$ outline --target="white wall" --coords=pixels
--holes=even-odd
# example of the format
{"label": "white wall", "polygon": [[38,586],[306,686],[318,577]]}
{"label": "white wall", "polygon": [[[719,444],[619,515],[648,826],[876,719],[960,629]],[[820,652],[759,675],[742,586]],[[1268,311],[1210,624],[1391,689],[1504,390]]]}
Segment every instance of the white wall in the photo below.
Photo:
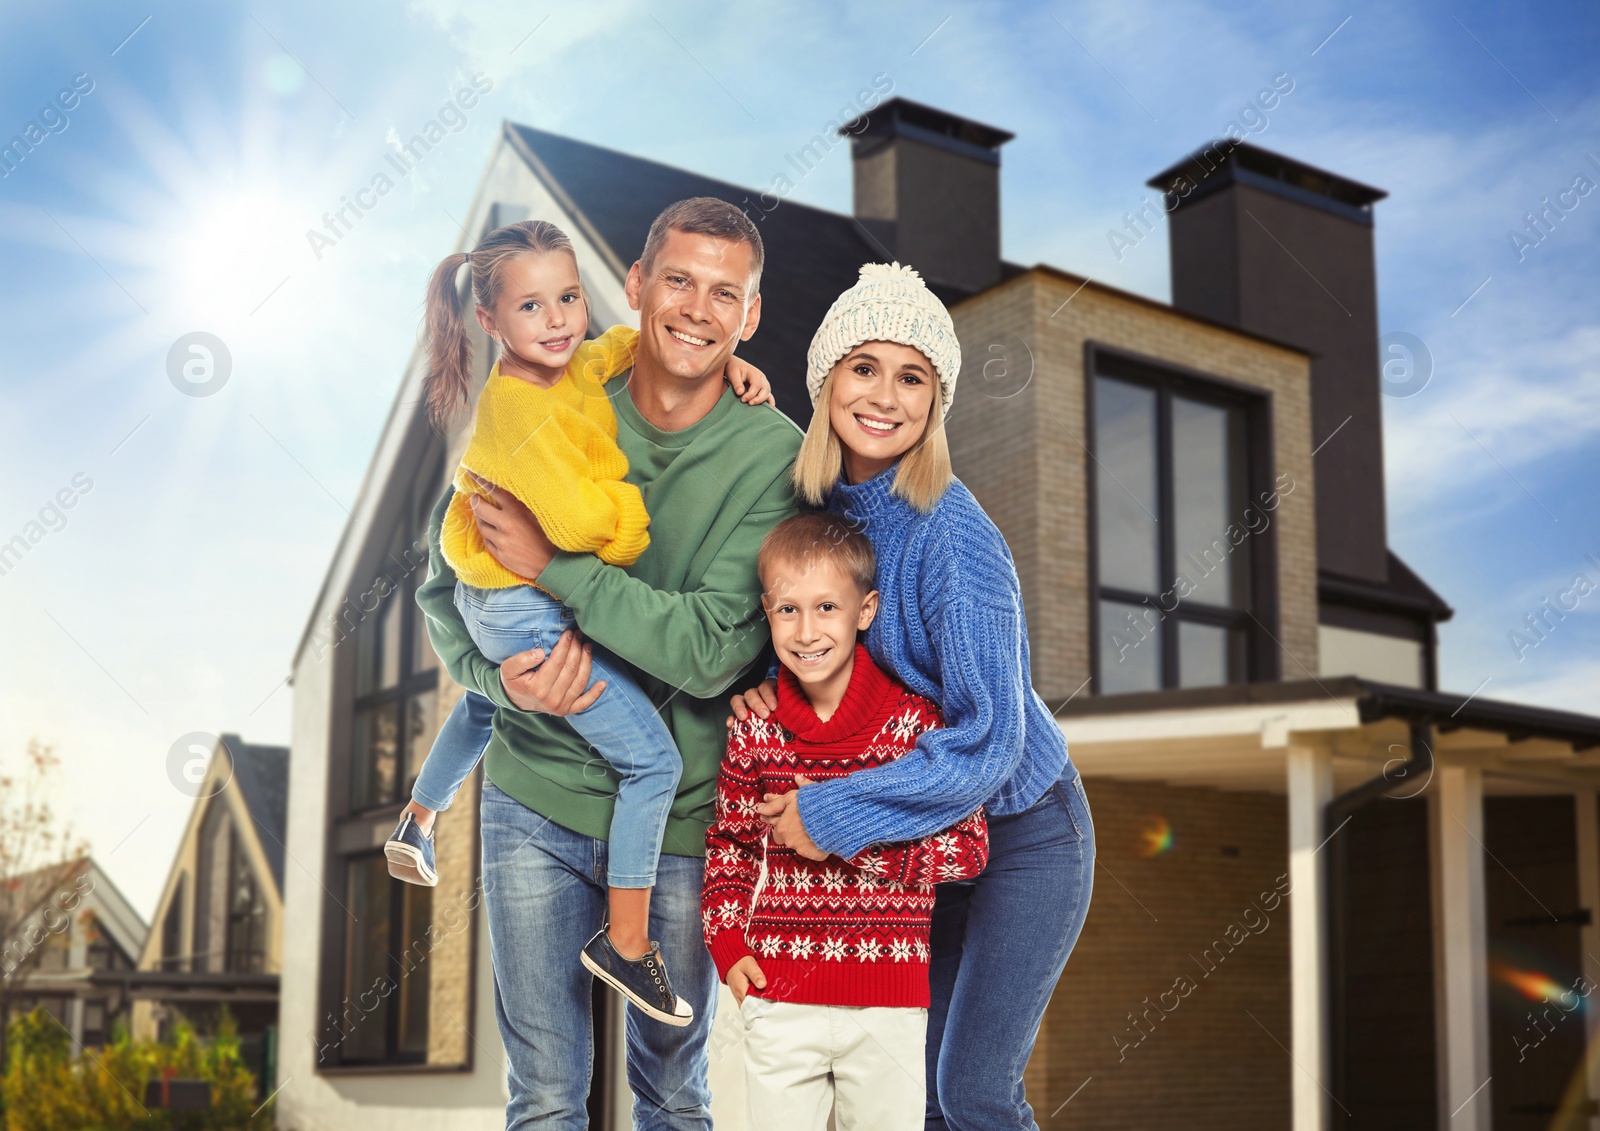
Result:
{"label": "white wall", "polygon": [[1423,668],[1424,650],[1419,642],[1334,626],[1319,625],[1319,671],[1324,676],[1353,675],[1395,685],[1421,688],[1424,684]]}

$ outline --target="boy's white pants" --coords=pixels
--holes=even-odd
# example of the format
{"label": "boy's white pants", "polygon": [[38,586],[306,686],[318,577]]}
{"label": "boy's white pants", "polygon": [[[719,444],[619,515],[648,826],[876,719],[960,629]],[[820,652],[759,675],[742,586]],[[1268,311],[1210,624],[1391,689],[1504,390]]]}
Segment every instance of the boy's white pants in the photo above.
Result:
{"label": "boy's white pants", "polygon": [[846,1007],[769,1001],[747,994],[739,1013],[744,1030],[749,1131],[823,1131],[832,1108],[837,1131],[921,1131],[924,1125],[927,1009],[902,1007]]}

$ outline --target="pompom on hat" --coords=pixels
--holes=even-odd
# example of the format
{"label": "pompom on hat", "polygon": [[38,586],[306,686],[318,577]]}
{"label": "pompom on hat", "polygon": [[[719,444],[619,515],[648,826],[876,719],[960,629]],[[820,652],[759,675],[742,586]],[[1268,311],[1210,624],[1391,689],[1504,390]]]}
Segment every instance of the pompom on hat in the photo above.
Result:
{"label": "pompom on hat", "polygon": [[867,263],[861,267],[858,281],[835,300],[818,328],[808,351],[807,391],[815,407],[824,381],[832,367],[853,348],[867,341],[890,341],[920,350],[934,366],[940,384],[944,411],[949,411],[961,362],[959,344],[950,315],[913,268],[899,264]]}

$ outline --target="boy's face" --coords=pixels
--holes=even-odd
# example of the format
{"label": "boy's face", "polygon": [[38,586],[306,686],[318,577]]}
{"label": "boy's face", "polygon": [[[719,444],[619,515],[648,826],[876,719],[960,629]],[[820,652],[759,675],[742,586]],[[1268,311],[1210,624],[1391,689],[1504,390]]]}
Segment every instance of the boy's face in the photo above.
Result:
{"label": "boy's face", "polygon": [[879,595],[876,589],[863,593],[857,583],[831,561],[826,559],[810,564],[779,561],[771,564],[763,581],[765,591],[763,600],[778,661],[792,672],[803,686],[821,685],[838,676],[851,662],[858,632],[869,627],[878,608]]}

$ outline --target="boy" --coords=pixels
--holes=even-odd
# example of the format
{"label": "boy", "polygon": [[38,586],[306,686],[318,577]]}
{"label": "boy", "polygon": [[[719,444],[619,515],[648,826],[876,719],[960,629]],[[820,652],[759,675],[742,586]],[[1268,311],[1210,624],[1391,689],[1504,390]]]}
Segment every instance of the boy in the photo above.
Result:
{"label": "boy", "polygon": [[757,563],[773,644],[779,663],[778,707],[766,721],[753,716],[732,727],[719,778],[714,825],[708,830],[702,909],[707,947],[739,1007],[744,1029],[749,1126],[755,1131],[821,1131],[833,1109],[839,1131],[913,1131],[923,1126],[930,924],[935,883],[979,874],[987,859],[987,830],[980,810],[945,833],[916,842],[873,846],[852,860],[810,860],[770,841],[756,807],[764,795],[886,763],[912,750],[920,733],[942,725],[938,709],[880,670],[857,639],[878,612],[874,554],[868,538],[831,514],[793,516],[772,529],[760,547]]}

